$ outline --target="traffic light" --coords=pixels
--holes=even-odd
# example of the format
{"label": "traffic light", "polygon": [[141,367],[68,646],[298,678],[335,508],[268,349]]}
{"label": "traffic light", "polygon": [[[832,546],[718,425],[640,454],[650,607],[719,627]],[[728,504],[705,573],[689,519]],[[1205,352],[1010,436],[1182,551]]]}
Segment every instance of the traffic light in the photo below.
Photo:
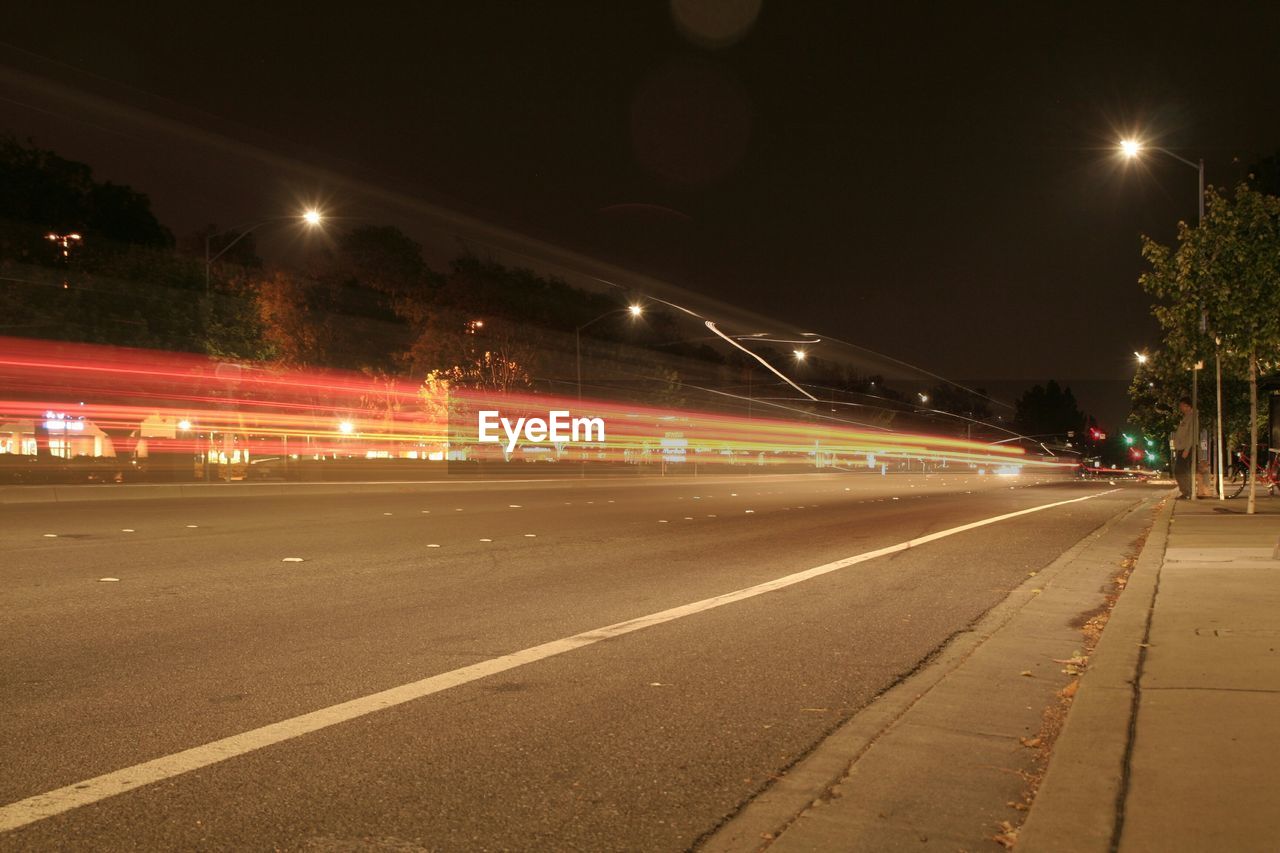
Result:
{"label": "traffic light", "polygon": [[1126,445],[1133,445],[1135,440],[1134,437],[1128,434],[1123,434],[1122,436],[1124,441]]}

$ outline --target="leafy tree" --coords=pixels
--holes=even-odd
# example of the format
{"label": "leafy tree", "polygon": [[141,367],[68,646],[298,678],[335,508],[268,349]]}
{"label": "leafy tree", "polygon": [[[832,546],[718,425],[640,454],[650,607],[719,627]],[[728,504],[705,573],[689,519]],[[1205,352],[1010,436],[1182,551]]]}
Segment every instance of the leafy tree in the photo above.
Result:
{"label": "leafy tree", "polygon": [[318,363],[321,359],[321,345],[324,332],[322,323],[314,316],[310,295],[311,283],[299,277],[276,269],[253,280],[249,286],[254,304],[257,322],[261,325],[263,339],[270,357],[287,366],[296,367]]}
{"label": "leafy tree", "polygon": [[993,417],[985,389],[978,388],[974,392],[958,386],[947,384],[937,384],[929,391],[929,407],[974,420],[986,420]]}
{"label": "leafy tree", "polygon": [[1015,401],[1015,427],[1027,436],[1064,436],[1069,432],[1081,432],[1087,425],[1087,418],[1080,409],[1070,388],[1062,388],[1056,380],[1050,380],[1043,386],[1036,384]]}
{"label": "leafy tree", "polygon": [[[1224,372],[1248,376],[1250,407],[1249,418],[1250,458],[1257,459],[1257,382],[1259,371],[1273,369],[1280,355],[1280,198],[1256,191],[1242,182],[1231,197],[1209,188],[1204,222],[1196,229],[1180,222],[1176,250],[1146,239],[1142,251],[1152,268],[1140,278],[1141,286],[1157,300],[1153,310],[1164,331],[1166,346],[1176,365],[1186,366],[1218,350],[1223,361]],[[1255,512],[1255,484],[1251,481],[1248,512]]]}
{"label": "leafy tree", "polygon": [[[154,216],[147,196],[123,185],[94,181],[90,166],[63,158],[52,152],[19,142],[13,136],[0,136],[0,219],[30,227],[26,239],[41,238],[48,232],[77,232],[84,235],[86,244],[92,244],[94,238],[111,243],[165,248],[173,245],[173,236]],[[35,247],[28,245],[25,250],[33,259],[41,254]]]}
{"label": "leafy tree", "polygon": [[336,265],[341,273],[361,286],[390,298],[397,313],[404,317],[414,316],[417,309],[431,301],[431,292],[436,285],[422,256],[422,247],[396,227],[367,225],[353,229],[339,238]]}
{"label": "leafy tree", "polygon": [[[1160,438],[1162,448],[1167,446],[1164,442],[1176,426],[1181,416],[1176,402],[1187,393],[1191,372],[1184,362],[1179,362],[1168,349],[1160,348],[1149,353],[1147,360],[1136,372],[1129,388],[1130,407],[1129,422],[1141,434]],[[1247,379],[1225,372],[1222,378],[1223,400],[1223,426],[1225,446],[1229,449],[1243,442],[1249,431],[1249,388]],[[1199,372],[1198,399],[1209,405],[1215,399],[1216,385],[1214,371],[1206,369]]]}
{"label": "leafy tree", "polygon": [[1280,150],[1273,154],[1260,160],[1249,168],[1249,183],[1256,190],[1267,195],[1280,196]]}

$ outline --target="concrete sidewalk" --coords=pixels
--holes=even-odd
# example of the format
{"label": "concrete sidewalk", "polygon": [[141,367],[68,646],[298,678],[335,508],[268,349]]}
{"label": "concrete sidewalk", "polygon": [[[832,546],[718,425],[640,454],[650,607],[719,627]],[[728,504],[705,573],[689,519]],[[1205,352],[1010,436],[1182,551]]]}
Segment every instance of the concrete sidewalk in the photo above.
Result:
{"label": "concrete sidewalk", "polygon": [[1177,502],[1169,513],[1167,545],[1161,554],[1144,553],[1102,637],[1056,747],[1046,777],[1018,839],[1018,851],[1272,851],[1280,850],[1280,558],[1280,498],[1259,498],[1257,516],[1244,515],[1245,500]]}

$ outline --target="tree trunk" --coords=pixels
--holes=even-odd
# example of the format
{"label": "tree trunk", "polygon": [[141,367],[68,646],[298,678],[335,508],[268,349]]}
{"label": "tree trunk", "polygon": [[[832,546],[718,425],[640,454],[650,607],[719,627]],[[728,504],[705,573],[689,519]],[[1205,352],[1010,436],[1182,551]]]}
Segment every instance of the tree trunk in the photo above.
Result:
{"label": "tree trunk", "polygon": [[1250,405],[1250,453],[1249,490],[1247,508],[1247,513],[1253,515],[1256,511],[1256,499],[1257,477],[1258,471],[1262,470],[1258,458],[1257,399],[1257,361],[1256,354],[1250,354],[1249,361]]}

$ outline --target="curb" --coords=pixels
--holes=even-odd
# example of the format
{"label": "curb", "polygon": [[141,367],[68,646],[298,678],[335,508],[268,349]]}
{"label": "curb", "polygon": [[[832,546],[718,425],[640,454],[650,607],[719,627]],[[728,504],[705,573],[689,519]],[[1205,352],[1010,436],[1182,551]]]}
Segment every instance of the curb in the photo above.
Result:
{"label": "curb", "polygon": [[1127,757],[1132,735],[1134,692],[1150,615],[1159,582],[1175,502],[1169,498],[1158,514],[1125,588],[1106,624],[1053,750],[1048,769],[1025,822],[1018,832],[1018,851],[1077,853],[1110,853],[1124,790]]}

